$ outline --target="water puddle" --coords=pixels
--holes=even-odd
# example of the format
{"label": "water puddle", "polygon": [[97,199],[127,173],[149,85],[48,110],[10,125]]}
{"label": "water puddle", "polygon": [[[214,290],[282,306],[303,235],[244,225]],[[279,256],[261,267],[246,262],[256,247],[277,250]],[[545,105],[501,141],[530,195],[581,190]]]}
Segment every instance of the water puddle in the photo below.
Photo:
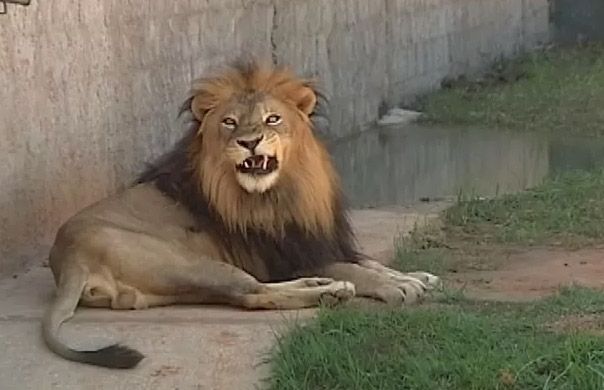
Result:
{"label": "water puddle", "polygon": [[378,128],[334,143],[330,147],[336,166],[340,173],[348,197],[354,207],[374,207],[390,205],[406,205],[422,200],[456,196],[461,192],[468,195],[491,197],[495,195],[520,191],[539,184],[548,174],[571,169],[591,169],[604,166],[604,139],[548,136],[541,134],[499,131],[471,128],[442,128],[407,125],[403,127],[390,126]]}

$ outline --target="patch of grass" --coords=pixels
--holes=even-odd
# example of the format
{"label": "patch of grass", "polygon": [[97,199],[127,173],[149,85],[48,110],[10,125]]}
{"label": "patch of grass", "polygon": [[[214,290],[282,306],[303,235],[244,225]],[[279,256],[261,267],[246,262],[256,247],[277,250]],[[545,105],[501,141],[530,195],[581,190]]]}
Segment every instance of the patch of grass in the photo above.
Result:
{"label": "patch of grass", "polygon": [[446,251],[439,248],[421,249],[417,249],[413,247],[402,247],[396,251],[396,263],[395,265],[397,269],[411,271],[420,270],[434,274],[441,275],[448,271],[450,267],[450,263]]}
{"label": "patch of grass", "polygon": [[480,81],[468,81],[460,80],[450,83],[449,88],[445,88],[420,100],[418,109],[424,112],[424,122],[452,125],[476,125],[508,129],[559,132],[563,134],[604,135],[604,51],[604,44],[591,44],[584,46],[559,48],[530,54],[515,60],[501,61],[496,64],[490,74]]}
{"label": "patch of grass", "polygon": [[603,310],[604,297],[602,293],[584,289],[567,289],[558,296],[530,305],[462,300],[455,304],[445,303],[435,306],[423,306],[402,311],[362,311],[349,309],[327,310],[321,311],[317,320],[308,326],[295,328],[288,336],[280,340],[273,363],[272,389],[548,389],[571,389],[594,390],[604,388],[604,338],[582,333],[565,334],[549,330],[544,325],[555,314],[569,313],[585,309]]}
{"label": "patch of grass", "polygon": [[543,312],[539,315],[543,318],[550,316],[555,316],[573,314],[604,314],[604,292],[586,288],[571,288],[567,287],[560,290],[559,294],[544,300],[542,304],[536,304],[534,308]]}
{"label": "patch of grass", "polygon": [[448,251],[448,246],[443,240],[443,235],[439,228],[426,228],[418,230],[413,230],[409,236],[404,238],[399,239],[395,246],[395,267],[401,270],[411,271],[420,270],[438,275],[441,275],[448,271],[451,265],[451,260]]}
{"label": "patch of grass", "polygon": [[486,200],[461,200],[454,206],[445,212],[445,223],[450,227],[459,228],[463,234],[506,243],[512,242],[526,244],[551,242],[557,239],[566,244],[604,238],[604,169],[592,172],[569,172],[547,180],[541,185],[528,191]]}
{"label": "patch of grass", "polygon": [[[363,310],[347,307],[334,310],[321,310],[318,319],[306,326],[297,326],[286,336],[280,339],[272,361],[271,388],[276,389],[564,389],[604,390],[604,333],[600,327],[604,322],[604,292],[574,287],[563,289],[555,296],[536,302],[513,303],[469,299],[460,291],[445,291],[436,295],[429,304],[403,310]],[[547,180],[540,186],[524,193],[503,196],[492,200],[463,199],[445,212],[444,227],[414,232],[398,244],[397,266],[404,270],[422,270],[442,275],[459,266],[463,268],[483,266],[486,249],[490,257],[513,244],[550,243],[561,238],[573,243],[604,239],[604,170],[593,172],[570,172]],[[498,245],[486,244],[497,240]],[[587,328],[595,323],[596,329]]]}

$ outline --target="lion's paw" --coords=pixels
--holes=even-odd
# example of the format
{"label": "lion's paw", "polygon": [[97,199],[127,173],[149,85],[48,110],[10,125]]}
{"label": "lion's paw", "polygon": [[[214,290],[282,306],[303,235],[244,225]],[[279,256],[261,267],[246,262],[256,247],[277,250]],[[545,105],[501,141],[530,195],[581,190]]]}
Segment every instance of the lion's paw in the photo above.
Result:
{"label": "lion's paw", "polygon": [[405,275],[415,278],[421,281],[425,285],[427,289],[437,289],[442,287],[442,280],[438,276],[425,272],[418,271],[414,272],[406,273]]}
{"label": "lion's paw", "polygon": [[342,281],[338,281],[322,287],[324,290],[321,294],[321,302],[328,305],[328,306],[332,306],[337,304],[348,300],[355,296],[355,286],[350,282]]}
{"label": "lion's paw", "polygon": [[389,282],[375,289],[376,298],[390,305],[395,305],[412,304],[422,299],[426,291],[426,287],[422,281],[407,276],[404,280],[392,277]]}
{"label": "lion's paw", "polygon": [[442,282],[439,277],[429,273],[420,271],[405,273],[389,268],[388,267],[387,272],[388,277],[400,283],[409,282],[416,284],[419,280],[421,286],[425,290],[430,290],[442,287]]}

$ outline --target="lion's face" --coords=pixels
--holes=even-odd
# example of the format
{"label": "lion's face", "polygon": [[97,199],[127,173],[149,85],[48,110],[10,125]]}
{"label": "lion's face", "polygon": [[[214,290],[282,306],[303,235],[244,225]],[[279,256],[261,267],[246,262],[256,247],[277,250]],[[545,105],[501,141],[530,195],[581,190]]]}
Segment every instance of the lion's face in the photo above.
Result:
{"label": "lion's face", "polygon": [[310,83],[287,70],[252,66],[227,71],[217,76],[200,80],[194,84],[190,108],[199,122],[198,132],[190,147],[190,160],[201,190],[212,209],[220,216],[227,227],[244,231],[249,228],[260,229],[271,234],[279,234],[287,224],[295,224],[304,230],[329,234],[333,233],[334,219],[333,210],[338,182],[327,151],[314,135],[310,118],[318,98]]}
{"label": "lion's face", "polygon": [[261,93],[254,95],[248,95],[236,96],[206,117],[206,130],[215,134],[203,134],[216,140],[213,147],[218,148],[240,186],[249,193],[262,193],[271,188],[277,183],[283,166],[287,164],[289,148],[296,131],[304,131],[295,125],[297,113],[285,103],[267,93]]}
{"label": "lion's face", "polygon": [[221,77],[201,81],[191,104],[192,111],[200,121],[200,135],[203,140],[201,150],[206,173],[212,171],[215,176],[223,174],[232,176],[241,188],[248,193],[263,193],[272,188],[278,183],[283,171],[289,169],[288,165],[292,154],[302,151],[313,138],[309,117],[316,103],[316,94],[305,81],[294,77],[289,72],[278,72],[257,68],[244,75],[239,72],[227,73]]}

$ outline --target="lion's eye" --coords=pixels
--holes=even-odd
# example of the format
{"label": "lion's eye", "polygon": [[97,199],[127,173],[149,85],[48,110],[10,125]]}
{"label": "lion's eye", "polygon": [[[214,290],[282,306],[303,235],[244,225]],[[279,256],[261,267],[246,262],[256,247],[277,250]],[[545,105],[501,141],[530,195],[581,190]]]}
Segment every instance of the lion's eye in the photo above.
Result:
{"label": "lion's eye", "polygon": [[266,124],[269,125],[276,125],[282,122],[282,117],[276,114],[271,114],[273,115],[269,115],[265,120]]}
{"label": "lion's eye", "polygon": [[236,120],[230,117],[229,117],[222,119],[222,125],[227,128],[232,130],[236,128],[237,124]]}

